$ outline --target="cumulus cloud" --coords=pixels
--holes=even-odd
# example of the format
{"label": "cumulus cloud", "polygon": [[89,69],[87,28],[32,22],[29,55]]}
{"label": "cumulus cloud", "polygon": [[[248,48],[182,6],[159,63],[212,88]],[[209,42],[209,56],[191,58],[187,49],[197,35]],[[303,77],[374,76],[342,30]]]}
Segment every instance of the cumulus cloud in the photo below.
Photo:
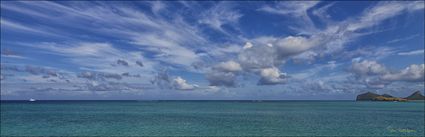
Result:
{"label": "cumulus cloud", "polygon": [[191,84],[187,83],[185,79],[184,79],[179,76],[173,78],[169,75],[167,70],[162,70],[158,72],[157,72],[156,76],[151,80],[151,83],[157,86],[162,89],[168,89],[187,90],[192,90],[199,87],[197,86],[199,85]]}
{"label": "cumulus cloud", "polygon": [[354,75],[357,81],[364,84],[365,85],[370,88],[383,88],[387,85],[391,83],[380,79],[380,76],[385,75],[383,74],[389,73],[389,70],[383,65],[375,61],[365,60],[354,60],[352,63],[350,70]]}
{"label": "cumulus cloud", "polygon": [[206,74],[206,78],[209,82],[210,84],[208,85],[213,86],[220,86],[235,87],[236,85],[236,80],[237,74],[236,74],[232,72],[226,72],[216,71],[214,70]]}
{"label": "cumulus cloud", "polygon": [[392,73],[388,73],[381,76],[381,77],[383,80],[392,81],[404,81],[419,82],[424,81],[424,77],[425,73],[424,64],[418,64],[420,65],[414,64],[413,64],[398,72]]}
{"label": "cumulus cloud", "polygon": [[240,64],[234,61],[229,61],[225,62],[222,62],[214,66],[206,75],[206,78],[209,82],[211,87],[212,86],[225,86],[232,87],[236,86],[236,78],[242,70],[242,68]]}
{"label": "cumulus cloud", "polygon": [[364,76],[375,75],[383,74],[388,73],[388,71],[386,67],[380,64],[375,61],[364,60],[359,62],[355,61],[352,63],[351,70],[353,72],[359,76],[364,77]]}
{"label": "cumulus cloud", "polygon": [[215,66],[206,76],[212,86],[225,86],[234,87],[237,82],[234,82],[240,74],[245,72],[255,74],[261,77],[257,85],[265,85],[284,84],[286,80],[285,79],[285,75],[276,67],[283,64],[288,58],[303,52],[309,49],[315,45],[315,40],[308,40],[302,36],[298,37],[289,36],[282,39],[263,39],[255,41],[259,45],[254,45],[250,42],[247,42],[238,56],[237,60],[233,61],[222,62]]}
{"label": "cumulus cloud", "polygon": [[281,57],[282,58],[298,54],[303,52],[306,51],[314,46],[316,46],[319,44],[314,42],[318,39],[308,39],[304,37],[300,36],[289,36],[275,42],[275,44],[273,44],[277,46],[278,53],[280,58]]}
{"label": "cumulus cloud", "polygon": [[253,47],[253,44],[251,42],[247,42],[243,47],[243,49],[248,49]]}
{"label": "cumulus cloud", "polygon": [[[256,45],[248,41],[244,46],[242,51],[240,52],[236,61],[221,63],[216,66],[221,66],[228,65],[229,68],[231,64],[239,64],[241,68],[237,70],[242,70],[245,72],[257,74],[261,77],[257,85],[264,85],[285,84],[285,75],[283,75],[277,67],[283,64],[289,58],[307,51],[312,48],[318,46],[322,44],[321,40],[325,40],[318,35],[316,36],[307,37],[301,36],[290,36],[282,38],[264,38],[255,40]],[[234,81],[238,75],[238,73],[229,73],[229,71],[225,71],[215,68],[214,70],[207,75],[207,79],[209,80],[211,85],[215,85],[234,86],[235,82]],[[232,65],[235,67],[238,65]]]}
{"label": "cumulus cloud", "polygon": [[270,85],[281,84],[286,82],[286,74],[284,73],[280,73],[279,69],[274,67],[272,68],[266,68],[261,70],[260,73],[261,78],[258,83],[258,85]]}
{"label": "cumulus cloud", "polygon": [[[286,60],[291,57],[298,55],[301,56],[297,58],[313,58],[317,55],[317,53],[311,52],[307,54],[299,55],[300,54],[305,53],[311,49],[322,45],[327,42],[327,39],[330,39],[331,36],[324,35],[320,34],[316,34],[308,37],[302,36],[289,36],[281,38],[267,38],[257,39],[256,45],[249,43],[245,44],[244,49],[239,55],[239,59],[241,62],[241,64],[245,64],[249,66],[246,67],[255,68],[263,68],[277,66],[281,64]],[[314,60],[310,59],[308,60]]]}
{"label": "cumulus cloud", "polygon": [[238,56],[238,60],[237,60],[245,70],[249,70],[265,68],[272,67],[277,65],[282,62],[277,61],[277,54],[275,53],[276,51],[273,47],[264,45],[258,45],[254,46],[250,43],[248,43],[244,45],[245,49],[241,51]]}
{"label": "cumulus cloud", "polygon": [[356,61],[352,62],[351,69],[349,70],[353,73],[357,80],[363,83],[367,86],[373,88],[383,88],[393,82],[401,81],[404,82],[423,82],[424,80],[424,64],[413,64],[401,70],[395,71],[389,69],[385,66],[375,61],[364,60],[362,61]]}
{"label": "cumulus cloud", "polygon": [[196,88],[197,87],[199,86],[195,85],[192,85],[187,83],[186,80],[185,80],[182,78],[178,76],[178,78],[177,76],[174,80],[173,78],[173,82],[172,84],[175,89],[182,90],[192,90]]}
{"label": "cumulus cloud", "polygon": [[242,71],[242,69],[239,63],[238,63],[234,61],[226,61],[228,62],[223,62],[219,63],[216,67],[215,65],[215,69],[225,72],[235,72]]}

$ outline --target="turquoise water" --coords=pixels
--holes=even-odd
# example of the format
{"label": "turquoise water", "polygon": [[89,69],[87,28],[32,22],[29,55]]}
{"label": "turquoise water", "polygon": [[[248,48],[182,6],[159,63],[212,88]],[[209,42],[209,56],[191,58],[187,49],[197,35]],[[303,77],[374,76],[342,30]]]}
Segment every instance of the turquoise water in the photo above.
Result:
{"label": "turquoise water", "polygon": [[103,136],[159,136],[163,135],[174,136],[254,136],[258,135],[279,136],[309,136],[313,135],[330,136],[424,136],[424,102],[365,102],[343,101],[285,101],[263,102],[237,101],[108,101],[63,101],[9,102],[1,101],[1,135],[34,136],[92,136],[96,135]]}

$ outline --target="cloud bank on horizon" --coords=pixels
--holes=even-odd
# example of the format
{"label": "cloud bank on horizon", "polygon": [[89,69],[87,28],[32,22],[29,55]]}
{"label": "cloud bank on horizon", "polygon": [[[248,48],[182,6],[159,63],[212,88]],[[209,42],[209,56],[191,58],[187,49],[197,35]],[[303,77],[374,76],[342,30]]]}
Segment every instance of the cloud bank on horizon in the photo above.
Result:
{"label": "cloud bank on horizon", "polygon": [[415,90],[424,90],[424,1],[342,2],[323,1],[239,2],[224,1],[220,2],[170,1],[129,2],[17,1],[1,1],[1,99],[26,99],[30,98],[49,99],[353,99],[352,95],[367,91],[374,91],[404,96]]}

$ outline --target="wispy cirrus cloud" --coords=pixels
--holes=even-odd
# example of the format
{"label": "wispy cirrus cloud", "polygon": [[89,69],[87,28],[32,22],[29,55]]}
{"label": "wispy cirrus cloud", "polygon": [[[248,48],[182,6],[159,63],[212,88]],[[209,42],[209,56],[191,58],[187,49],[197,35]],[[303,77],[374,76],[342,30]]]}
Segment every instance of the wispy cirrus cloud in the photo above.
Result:
{"label": "wispy cirrus cloud", "polygon": [[[76,29],[81,30],[89,30],[97,35],[112,37],[125,40],[131,45],[134,45],[139,48],[144,52],[156,55],[151,59],[174,65],[177,67],[181,67],[190,71],[193,63],[200,62],[203,60],[193,51],[201,47],[197,45],[204,45],[208,43],[213,43],[205,38],[198,28],[185,21],[184,17],[177,13],[173,14],[172,19],[162,16],[161,12],[169,13],[165,3],[158,2],[150,3],[143,3],[154,7],[151,10],[156,13],[153,15],[134,9],[136,8],[125,4],[119,5],[112,8],[107,6],[107,2],[100,4],[89,3],[96,8],[92,8],[76,3],[69,3],[66,6],[55,2],[42,2],[38,3],[26,2],[19,2],[19,4],[35,7],[38,9],[45,9],[62,16],[52,16],[47,12],[40,10],[29,9],[21,11],[15,10],[13,11],[40,17],[57,25],[61,25],[65,22],[58,22],[58,20],[68,20],[69,23],[80,24],[79,26],[71,26]],[[5,7],[18,7],[13,3],[6,3]],[[31,14],[26,11],[30,11],[37,14]],[[214,14],[206,12],[204,15]],[[98,22],[94,24],[87,22]]]}
{"label": "wispy cirrus cloud", "polygon": [[235,3],[227,2],[221,2],[202,13],[200,18],[199,23],[208,25],[214,29],[228,36],[232,36],[224,27],[223,29],[223,25],[231,25],[235,26],[243,15],[236,10],[232,9],[235,5]]}
{"label": "wispy cirrus cloud", "polygon": [[26,25],[12,21],[1,18],[0,21],[1,26],[2,28],[14,31],[23,32],[29,33],[42,34],[42,36],[53,36],[57,37],[60,36],[50,31],[48,31],[45,29],[40,29],[39,27],[35,27]]}
{"label": "wispy cirrus cloud", "polygon": [[407,37],[394,39],[387,42],[388,44],[395,43],[402,41],[404,41],[412,39],[417,37],[421,35],[416,34],[414,35],[412,35]]}
{"label": "wispy cirrus cloud", "polygon": [[[61,44],[57,43],[40,43],[34,48],[43,49],[37,52],[47,52],[48,54],[52,54],[65,57],[64,61],[69,61],[77,65],[81,66],[83,70],[85,69],[97,71],[120,73],[130,72],[134,73],[139,72],[139,70],[153,71],[157,64],[148,59],[144,58],[142,52],[121,50],[114,47],[108,43],[65,43]],[[144,68],[137,67],[138,66],[137,61],[144,60]],[[110,65],[115,63],[120,64],[119,66]],[[126,61],[121,60],[125,57]],[[96,62],[95,64],[92,62]]]}
{"label": "wispy cirrus cloud", "polygon": [[406,56],[413,55],[423,55],[424,53],[424,49],[419,49],[421,50],[417,50],[405,52],[400,52],[396,54],[401,55],[405,56],[406,54]]}

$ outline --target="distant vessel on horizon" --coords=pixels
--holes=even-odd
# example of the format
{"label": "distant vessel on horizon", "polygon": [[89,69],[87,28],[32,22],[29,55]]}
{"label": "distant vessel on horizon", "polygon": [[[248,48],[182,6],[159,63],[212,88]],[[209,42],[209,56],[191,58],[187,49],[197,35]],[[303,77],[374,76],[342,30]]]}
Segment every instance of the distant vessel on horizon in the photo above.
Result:
{"label": "distant vessel on horizon", "polygon": [[28,100],[31,102],[33,102],[37,100],[32,98]]}

